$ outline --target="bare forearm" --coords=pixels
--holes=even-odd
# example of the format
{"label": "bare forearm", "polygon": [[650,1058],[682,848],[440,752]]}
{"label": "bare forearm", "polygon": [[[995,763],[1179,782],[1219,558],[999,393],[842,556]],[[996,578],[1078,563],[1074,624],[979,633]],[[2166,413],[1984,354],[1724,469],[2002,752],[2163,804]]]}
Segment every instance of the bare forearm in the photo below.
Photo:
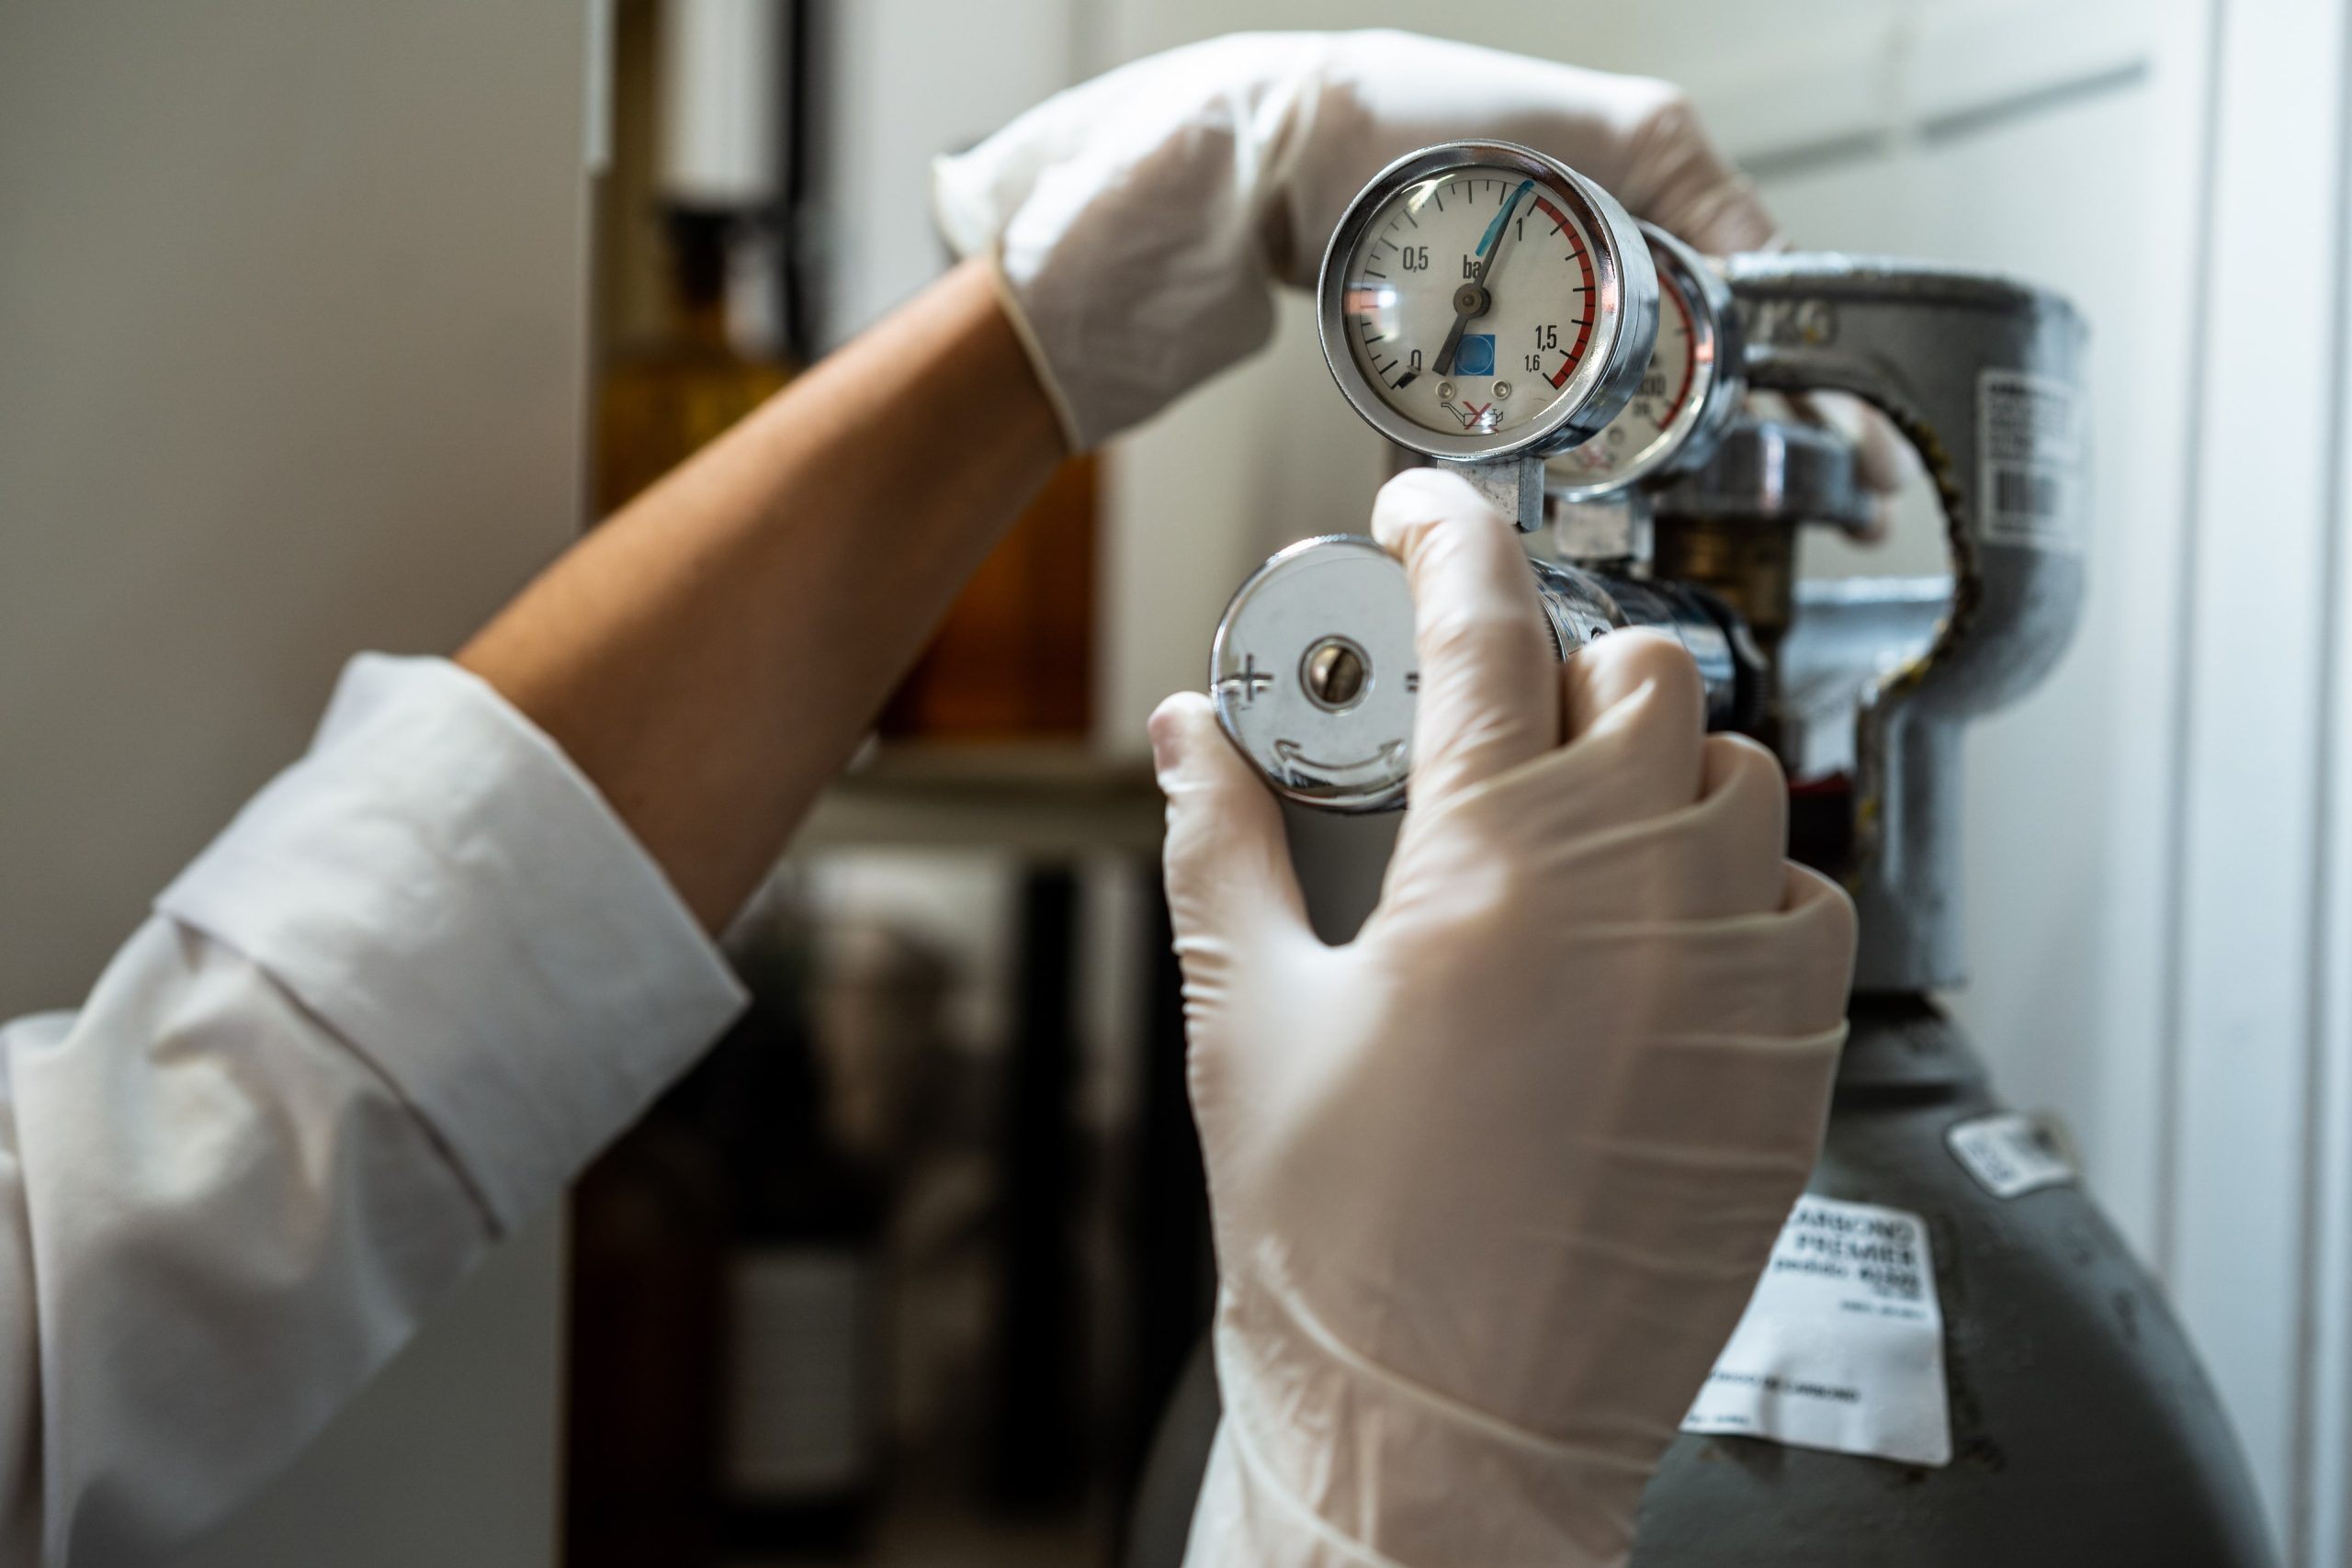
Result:
{"label": "bare forearm", "polygon": [[1051,410],[979,265],[967,264],[795,383],[711,447],[648,491],[541,574],[458,657],[555,739],[595,783],[707,927],[722,926],[757,883],[819,790],[839,767],[961,584],[1054,468],[1062,448]]}

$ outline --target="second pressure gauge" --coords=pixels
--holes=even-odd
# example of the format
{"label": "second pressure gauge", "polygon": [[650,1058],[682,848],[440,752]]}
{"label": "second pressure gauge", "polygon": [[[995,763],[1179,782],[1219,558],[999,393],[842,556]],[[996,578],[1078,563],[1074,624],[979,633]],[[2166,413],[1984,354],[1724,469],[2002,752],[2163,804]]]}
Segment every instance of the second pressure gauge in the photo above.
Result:
{"label": "second pressure gauge", "polygon": [[1745,387],[1730,289],[1719,274],[1687,245],[1654,224],[1642,223],[1657,276],[1660,310],[1654,348],[1637,390],[1615,419],[1595,437],[1550,459],[1549,473],[1554,493],[1566,502],[1582,502],[1608,495],[1649,476],[1694,466],[1709,457],[1743,400]]}
{"label": "second pressure gauge", "polygon": [[1488,464],[1548,456],[1587,439],[1610,423],[1638,388],[1657,328],[1657,286],[1648,247],[1627,212],[1602,189],[1556,160],[1512,143],[1460,141],[1411,153],[1376,175],[1343,214],[1325,255],[1317,290],[1323,349],[1340,390],[1363,417],[1396,444],[1453,464]]}

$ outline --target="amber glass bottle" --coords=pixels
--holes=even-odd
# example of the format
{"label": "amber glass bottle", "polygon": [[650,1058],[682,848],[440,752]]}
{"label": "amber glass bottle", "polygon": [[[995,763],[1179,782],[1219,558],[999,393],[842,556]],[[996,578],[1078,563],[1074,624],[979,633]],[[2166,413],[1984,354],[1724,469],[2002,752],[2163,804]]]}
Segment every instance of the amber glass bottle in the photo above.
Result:
{"label": "amber glass bottle", "polygon": [[748,216],[732,210],[672,206],[664,213],[670,265],[670,320],[654,342],[624,348],[612,356],[601,386],[598,412],[596,498],[599,516],[610,513],[747,413],[790,379],[790,368],[782,362],[745,353],[729,332],[727,293],[730,243]]}
{"label": "amber glass bottle", "polygon": [[1067,461],[966,586],[920,660],[885,710],[879,728],[888,737],[956,741],[1085,739],[1090,732],[1094,664],[1098,463],[1091,454]]}

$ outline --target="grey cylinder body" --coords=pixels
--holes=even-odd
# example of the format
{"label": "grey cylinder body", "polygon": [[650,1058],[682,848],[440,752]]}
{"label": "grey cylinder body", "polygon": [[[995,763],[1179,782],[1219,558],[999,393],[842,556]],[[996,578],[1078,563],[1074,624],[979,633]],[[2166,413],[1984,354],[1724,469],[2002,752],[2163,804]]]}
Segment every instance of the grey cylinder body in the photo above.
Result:
{"label": "grey cylinder body", "polygon": [[[2003,1201],[1979,1184],[1945,1145],[1951,1126],[1999,1110],[1960,1033],[1924,1000],[1859,998],[1814,1193],[1907,1210],[1927,1220],[1934,1256],[1955,1448],[1951,1463],[1934,1469],[1791,1447],[1755,1438],[1682,1435],[1670,1449],[1645,1497],[1632,1568],[2267,1568],[2277,1560],[2233,1436],[2194,1354],[2156,1285],[2079,1185],[2051,1186]],[[1127,1568],[1176,1568],[1217,1416],[1212,1368],[1204,1350],[1195,1357],[1159,1432],[1133,1521]]]}
{"label": "grey cylinder body", "polygon": [[1826,1146],[1808,1190],[1821,1195],[1905,1209],[1927,1219],[1945,1324],[1945,1366],[1955,1443],[1952,1463],[1934,1470],[1742,1438],[1681,1436],[1645,1495],[1634,1568],[2079,1568],[2091,1564],[2260,1568],[2275,1557],[2233,1435],[2190,1347],[2155,1284],[2079,1185],[2051,1186],[2003,1201],[1980,1185],[1945,1145],[1952,1126],[1998,1110],[1976,1061],[1953,1027],[1923,1001],[1858,999]]}

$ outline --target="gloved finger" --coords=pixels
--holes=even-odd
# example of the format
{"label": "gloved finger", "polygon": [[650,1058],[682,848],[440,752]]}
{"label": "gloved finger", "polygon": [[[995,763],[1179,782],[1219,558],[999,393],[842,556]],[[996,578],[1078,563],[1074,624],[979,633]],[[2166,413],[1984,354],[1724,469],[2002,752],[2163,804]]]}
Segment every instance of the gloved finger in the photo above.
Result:
{"label": "gloved finger", "polygon": [[1824,391],[1790,394],[1787,400],[1791,412],[1800,418],[1837,432],[1852,448],[1857,480],[1874,500],[1873,519],[1854,536],[1869,543],[1883,540],[1892,525],[1894,497],[1917,467],[1917,459],[1904,437],[1886,415],[1861,399],[1849,394]]}
{"label": "gloved finger", "polygon": [[1778,759],[1770,749],[1745,735],[1712,734],[1704,739],[1701,800],[1690,817],[1690,852],[1704,862],[1689,869],[1702,890],[1691,903],[1688,918],[1719,918],[1778,908],[1783,897],[1787,836],[1787,782]]}
{"label": "gloved finger", "polygon": [[1579,991],[1582,1023],[1603,1034],[1623,1030],[1649,1041],[1675,1035],[1786,1039],[1808,1037],[1838,1026],[1844,1020],[1853,961],[1855,924],[1851,904],[1835,884],[1790,863],[1783,868],[1783,905],[1774,911],[1676,924],[1668,942],[1657,923],[1587,921],[1573,932],[1577,953],[1590,974],[1613,977],[1608,997],[1588,985]]}
{"label": "gloved finger", "polygon": [[[1785,791],[1776,760],[1752,741],[1702,734],[1702,697],[1694,668],[1679,646],[1654,632],[1618,632],[1577,652],[1559,675],[1568,742],[1407,824],[1408,834],[1443,823],[1470,830],[1446,835],[1449,841],[1508,846],[1506,853],[1534,874],[1525,880],[1534,925],[1550,930],[1728,918],[1776,909],[1782,889],[1781,853],[1785,838]],[[1390,890],[1425,894],[1424,878],[1448,874],[1415,834],[1392,870]]]}
{"label": "gloved finger", "polygon": [[1601,72],[1411,33],[1370,30],[1336,36],[1316,105],[1312,145],[1296,186],[1293,282],[1312,283],[1314,261],[1340,209],[1368,177],[1398,154],[1464,136],[1521,143],[1555,156],[1605,186],[1636,215],[1651,219],[1706,252],[1754,250],[1769,242],[1777,227],[1751,186],[1717,151],[1685,93],[1663,80]]}
{"label": "gloved finger", "polygon": [[1764,248],[1772,243],[1778,228],[1751,185],[1717,150],[1690,98],[1669,83],[1641,79],[1651,99],[1633,126],[1626,144],[1624,168],[1615,181],[1602,180],[1632,212],[1656,222],[1703,252],[1719,254]]}
{"label": "gloved finger", "polygon": [[1213,983],[1218,971],[1275,928],[1307,931],[1304,902],[1292,865],[1286,837],[1275,798],[1222,732],[1208,697],[1196,692],[1170,695],[1152,715],[1148,727],[1158,780],[1167,800],[1167,828],[1163,854],[1165,886],[1178,951],[1185,964],[1188,993],[1199,970],[1203,982]]}
{"label": "gloved finger", "polygon": [[1460,476],[1418,468],[1398,475],[1381,489],[1371,522],[1376,539],[1403,562],[1414,600],[1419,692],[1413,735],[1412,791],[1416,805],[1428,806],[1548,750],[1559,739],[1559,708],[1554,681],[1554,649],[1525,556],[1510,525]]}
{"label": "gloved finger", "polygon": [[1703,775],[1705,694],[1694,662],[1679,644],[1661,633],[1635,629],[1616,632],[1586,646],[1561,665],[1558,678],[1563,735],[1570,750],[1590,749],[1608,759],[1609,808],[1595,829],[1642,819],[1688,806],[1699,797]]}
{"label": "gloved finger", "polygon": [[1776,910],[1783,901],[1787,789],[1779,763],[1769,750],[1745,737],[1713,734],[1703,740],[1700,797],[1682,809],[1645,815],[1650,806],[1622,784],[1622,773],[1594,750],[1617,743],[1598,739],[1562,750],[1499,781],[1476,802],[1476,811],[1492,814],[1494,833],[1511,835],[1543,874],[1531,884],[1553,906],[1537,919],[1542,924],[1714,919]]}

